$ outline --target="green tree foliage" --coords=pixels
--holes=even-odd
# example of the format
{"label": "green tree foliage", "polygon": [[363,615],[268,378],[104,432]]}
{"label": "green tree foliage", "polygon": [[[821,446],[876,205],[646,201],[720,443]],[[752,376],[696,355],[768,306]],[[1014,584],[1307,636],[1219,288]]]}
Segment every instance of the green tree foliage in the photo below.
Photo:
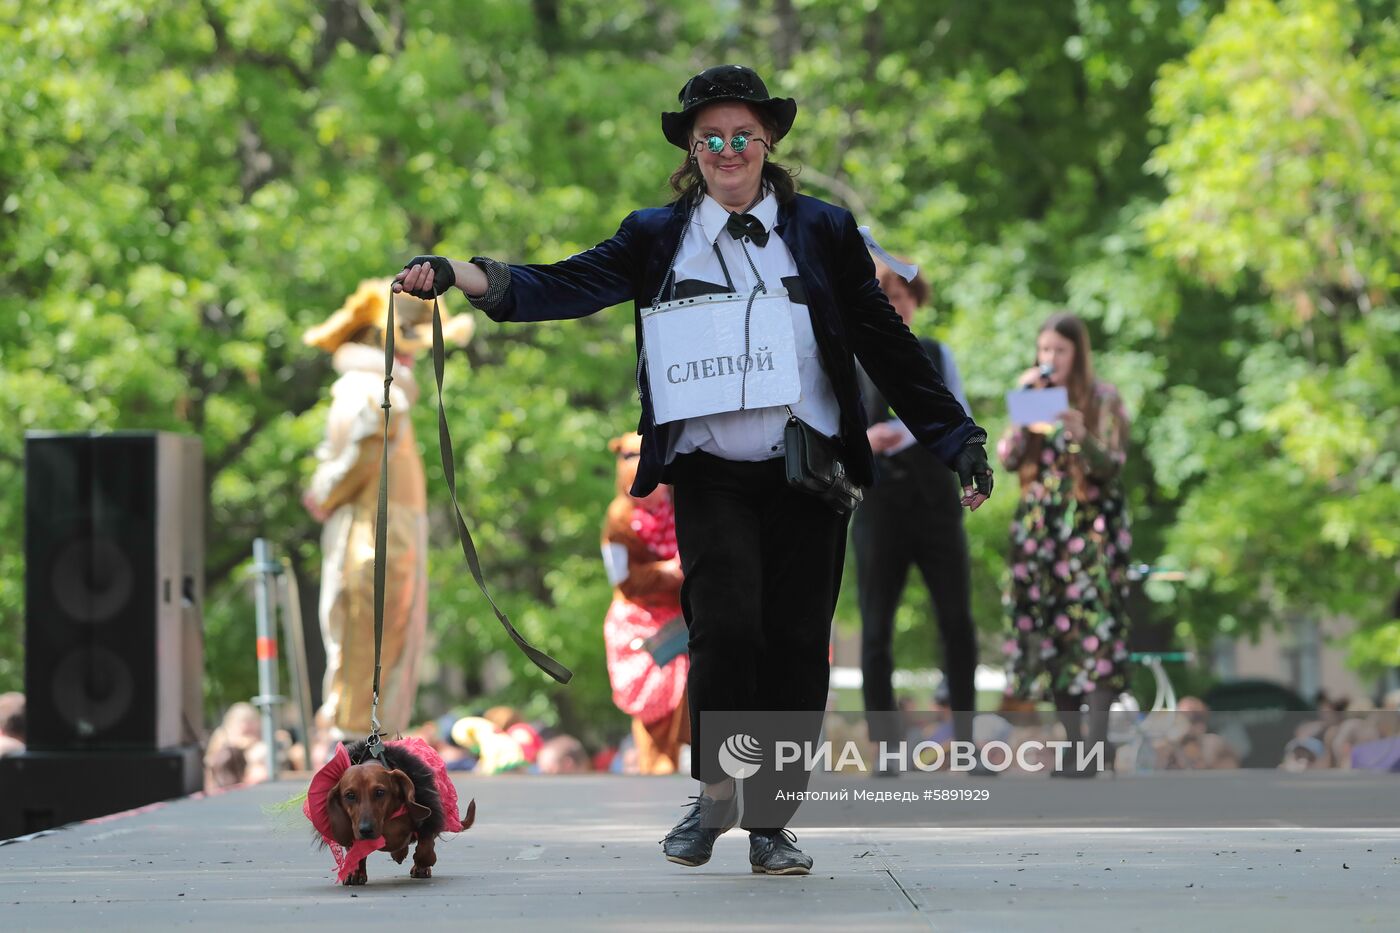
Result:
{"label": "green tree foliage", "polygon": [[[549,262],[605,239],[630,209],[663,202],[679,153],[661,139],[657,119],[687,75],[720,60],[747,60],[800,103],[797,127],[780,149],[806,191],[850,206],[888,248],[922,263],[936,296],[917,326],[953,344],[981,421],[1000,430],[1000,395],[1030,358],[1035,327],[1052,308],[1070,307],[1092,322],[1100,371],[1121,386],[1136,417],[1132,486],[1140,557],[1201,569],[1180,611],[1199,639],[1226,625],[1256,626],[1290,610],[1349,614],[1369,625],[1356,656],[1373,664],[1400,661],[1381,603],[1395,590],[1396,470],[1396,24],[1379,3],[1090,0],[1051,4],[969,4],[952,0],[749,0],[700,5],[649,0],[482,0],[465,9],[450,0],[103,0],[0,1],[0,390],[0,529],[22,540],[22,433],[29,429],[162,428],[203,437],[209,482],[208,692],[211,710],[256,692],[245,567],[254,536],[278,541],[309,583],[318,575],[318,530],[298,505],[323,420],[328,361],[299,340],[365,277],[390,273],[417,251]],[[445,508],[430,391],[417,413],[434,503],[431,608],[436,657],[466,671],[474,700],[487,657],[502,654],[515,679],[490,699],[521,703],[594,737],[625,727],[609,700],[600,630],[609,597],[596,542],[613,477],[605,440],[635,426],[631,314],[617,308],[581,322],[503,328],[481,320],[474,342],[449,360],[446,394],[463,500],[496,594],[527,637],[578,671],[574,686],[560,689],[516,655],[466,573]],[[999,477],[998,497],[970,519],[979,625],[1000,630],[998,595],[1014,478]],[[0,690],[21,680],[23,550],[0,552]],[[933,657],[929,628],[910,607],[901,615],[899,649],[913,663]],[[855,624],[849,586],[838,621]]]}
{"label": "green tree foliage", "polygon": [[[1317,0],[1238,0],[1219,16],[1186,59],[1163,70],[1152,117],[1167,135],[1148,167],[1166,179],[1169,195],[1145,217],[1143,227],[1155,251],[1207,286],[1231,297],[1232,340],[1203,348],[1233,372],[1226,392],[1179,385],[1171,390],[1179,400],[1154,427],[1154,459],[1167,482],[1185,492],[1181,516],[1168,535],[1169,547],[1185,564],[1202,569],[1198,582],[1219,611],[1251,624],[1294,610],[1316,615],[1343,614],[1367,623],[1353,639],[1354,659],[1367,665],[1400,665],[1399,623],[1392,621],[1400,543],[1400,227],[1400,99],[1400,29],[1393,5]],[[1208,632],[1210,617],[1195,620]]]}

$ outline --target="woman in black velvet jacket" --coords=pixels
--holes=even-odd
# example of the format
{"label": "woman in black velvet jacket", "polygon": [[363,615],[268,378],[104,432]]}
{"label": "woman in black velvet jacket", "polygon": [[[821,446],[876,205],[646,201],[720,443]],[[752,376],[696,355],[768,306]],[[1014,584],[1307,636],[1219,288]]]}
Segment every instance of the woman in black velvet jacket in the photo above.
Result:
{"label": "woman in black velvet jacket", "polygon": [[[695,262],[707,262],[712,247],[726,279],[752,271],[758,282],[781,274],[796,317],[805,306],[816,351],[803,366],[814,366],[819,398],[842,446],[848,474],[861,485],[870,483],[873,463],[854,365],[856,358],[915,437],[961,477],[964,506],[975,510],[992,490],[983,431],[964,412],[878,286],[872,261],[851,212],[797,193],[790,174],[769,157],[796,117],[793,99],[772,97],[752,70],[728,64],[709,69],[689,80],[679,95],[681,110],[662,115],[663,135],[688,155],[671,180],[679,198],[669,206],[634,211],[608,241],[555,264],[507,265],[479,256],[468,262],[433,256],[415,257],[396,278],[394,289],[429,298],[457,284],[477,307],[499,322],[529,322],[578,318],[632,300],[638,343],[642,449],[632,495],[644,496],[660,482],[673,483],[684,583],[682,603],[690,633],[691,672],[689,694],[694,735],[692,774],[706,786],[662,844],[667,859],[690,867],[708,862],[715,839],[740,820],[744,804],[719,753],[723,735],[705,736],[703,712],[741,711],[806,712],[802,727],[778,726],[772,731],[783,739],[816,739],[828,690],[830,625],[840,584],[848,517],[785,481],[780,419],[733,411],[702,419],[750,416],[740,427],[691,429],[689,419],[656,424],[642,349],[642,312],[666,286],[680,285],[668,274],[688,236],[713,237]],[[749,796],[750,863],[755,872],[805,875],[813,863],[783,828],[797,805],[775,804],[773,790]],[[806,776],[768,768],[745,782],[772,781],[779,791],[805,787]]]}

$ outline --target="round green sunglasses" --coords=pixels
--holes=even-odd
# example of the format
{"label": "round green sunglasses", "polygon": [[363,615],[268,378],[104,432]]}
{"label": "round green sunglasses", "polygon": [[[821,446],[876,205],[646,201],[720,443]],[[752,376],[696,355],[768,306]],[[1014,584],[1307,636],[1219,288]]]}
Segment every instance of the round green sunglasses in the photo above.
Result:
{"label": "round green sunglasses", "polygon": [[[736,153],[743,153],[751,141],[761,142],[766,146],[771,147],[767,140],[744,133],[740,133],[731,138],[728,143],[729,147]],[[697,142],[696,145],[703,145],[716,155],[724,150],[726,143],[720,135],[712,134]]]}

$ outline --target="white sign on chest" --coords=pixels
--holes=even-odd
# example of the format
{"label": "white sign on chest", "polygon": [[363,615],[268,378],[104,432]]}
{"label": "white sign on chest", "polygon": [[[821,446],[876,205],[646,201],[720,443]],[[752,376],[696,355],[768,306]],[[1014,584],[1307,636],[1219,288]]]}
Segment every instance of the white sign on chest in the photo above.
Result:
{"label": "white sign on chest", "polygon": [[786,291],[779,289],[755,298],[749,311],[747,295],[730,293],[705,295],[670,301],[642,311],[644,345],[655,424],[720,413],[794,404],[800,400],[801,388],[792,319],[792,308]]}

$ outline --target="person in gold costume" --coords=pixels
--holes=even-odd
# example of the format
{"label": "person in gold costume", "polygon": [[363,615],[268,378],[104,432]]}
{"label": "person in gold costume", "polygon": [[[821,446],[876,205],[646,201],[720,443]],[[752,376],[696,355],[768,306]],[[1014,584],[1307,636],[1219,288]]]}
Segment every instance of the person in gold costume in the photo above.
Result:
{"label": "person in gold costume", "polygon": [[[366,280],[329,319],[306,332],[303,342],[331,353],[337,377],[330,390],[330,406],[325,437],[316,452],[317,465],[302,501],[312,516],[323,523],[319,619],[327,657],[322,704],[316,716],[319,735],[313,753],[319,763],[340,740],[362,737],[369,732],[374,664],[374,550],[383,435],[384,333],[390,280]],[[415,354],[431,345],[432,304],[399,294],[396,298],[395,361],[390,399],[387,555],[379,720],[390,737],[406,732],[413,710],[427,620],[427,520],[424,470],[409,413],[420,393],[411,370]],[[444,315],[444,341],[462,346],[471,338],[472,318]]]}

